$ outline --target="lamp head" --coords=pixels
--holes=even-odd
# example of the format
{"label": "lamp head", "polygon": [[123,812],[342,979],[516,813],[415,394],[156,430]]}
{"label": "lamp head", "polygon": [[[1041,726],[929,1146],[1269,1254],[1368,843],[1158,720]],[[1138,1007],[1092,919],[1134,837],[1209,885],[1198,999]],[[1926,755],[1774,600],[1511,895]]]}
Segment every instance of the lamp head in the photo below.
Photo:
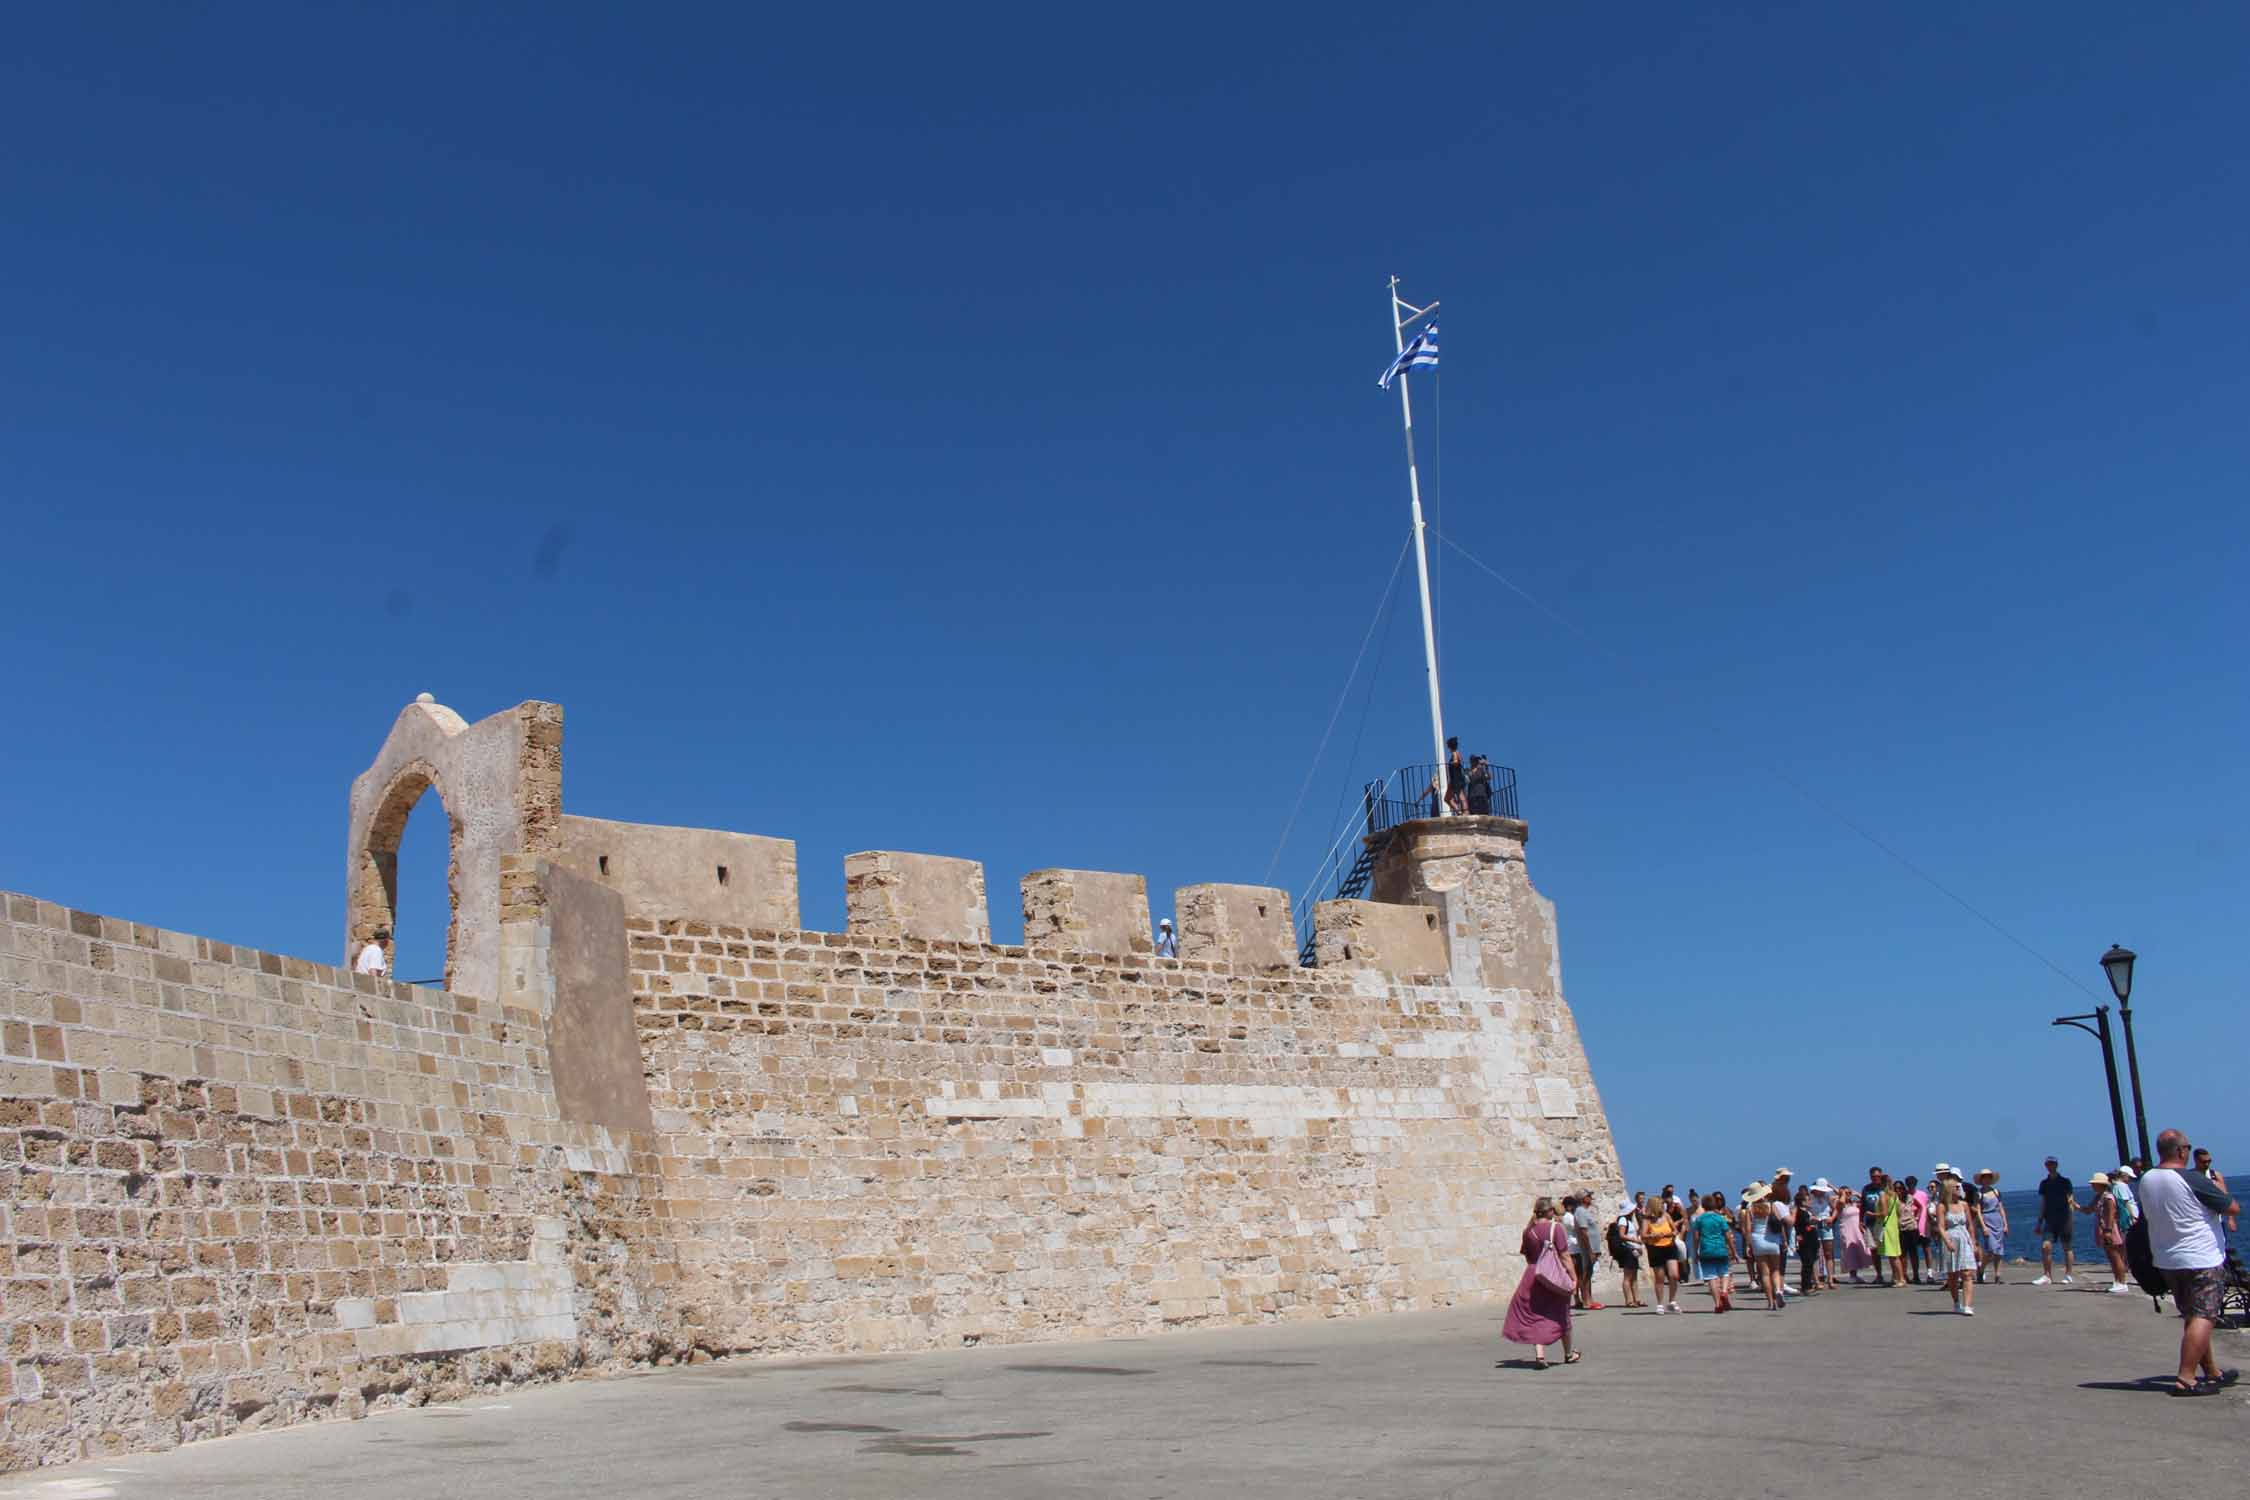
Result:
{"label": "lamp head", "polygon": [[2099,961],[2120,1004],[2129,1002],[2136,954],[2130,950],[2113,944]]}

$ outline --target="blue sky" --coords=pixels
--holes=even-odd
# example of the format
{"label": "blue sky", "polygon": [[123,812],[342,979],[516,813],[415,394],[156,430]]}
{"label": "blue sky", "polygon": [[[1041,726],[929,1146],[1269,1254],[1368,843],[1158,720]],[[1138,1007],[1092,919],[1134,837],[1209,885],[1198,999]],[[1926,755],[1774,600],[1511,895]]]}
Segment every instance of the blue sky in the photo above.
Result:
{"label": "blue sky", "polygon": [[[169,926],[328,959],[340,940],[345,790],[402,704],[426,689],[472,718],[531,696],[567,705],[566,800],[576,812],[795,837],[810,925],[840,923],[842,854],[889,846],[985,859],[1003,935],[1023,871],[1055,864],[1145,872],[1161,912],[1180,883],[1262,879],[1405,531],[1396,406],[1372,382],[1388,354],[1384,278],[1445,301],[1444,387],[1417,390],[1443,529],[1542,603],[1537,609],[1441,548],[1438,592],[1451,727],[1520,773],[1535,879],[1560,903],[1566,980],[1634,1184],[1988,1160],[2021,1186],[2049,1148],[2091,1171],[2110,1151],[2093,1043],[2044,1023],[2092,1000],[1796,794],[1778,771],[1891,844],[2092,989],[2108,942],[2135,946],[2153,1112],[2219,1144],[2239,1141],[2245,792],[2250,300],[2250,20],[2236,7],[1981,9],[1971,14],[1294,6],[1288,26],[1225,8],[807,13],[521,9],[62,7],[19,18],[1,67],[0,470],[9,731],[0,744],[0,885]],[[1318,860],[1342,788],[1427,752],[1411,612],[1352,697],[1273,882],[1296,887]],[[409,902],[429,928],[443,860],[427,805],[408,831]]]}

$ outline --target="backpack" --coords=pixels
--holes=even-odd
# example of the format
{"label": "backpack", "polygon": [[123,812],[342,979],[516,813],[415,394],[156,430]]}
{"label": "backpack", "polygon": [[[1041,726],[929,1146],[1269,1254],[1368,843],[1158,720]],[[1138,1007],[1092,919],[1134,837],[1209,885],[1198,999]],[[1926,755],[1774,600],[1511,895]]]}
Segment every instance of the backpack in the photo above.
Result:
{"label": "backpack", "polygon": [[1607,1248],[1612,1257],[1622,1257],[1626,1251],[1622,1230],[1623,1220],[1613,1220],[1609,1225],[1607,1231]]}
{"label": "backpack", "polygon": [[2124,1256],[2135,1281],[2153,1298],[2161,1298],[2171,1290],[2164,1272],[2154,1263],[2147,1216],[2136,1215],[2124,1238]]}

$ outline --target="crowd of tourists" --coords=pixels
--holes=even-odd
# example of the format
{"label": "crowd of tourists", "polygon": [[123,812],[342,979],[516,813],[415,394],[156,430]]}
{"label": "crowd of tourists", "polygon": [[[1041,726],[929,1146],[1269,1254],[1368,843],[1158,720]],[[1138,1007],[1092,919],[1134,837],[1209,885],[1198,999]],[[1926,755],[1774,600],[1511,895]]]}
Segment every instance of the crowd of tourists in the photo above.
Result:
{"label": "crowd of tourists", "polygon": [[[1959,1316],[1975,1316],[1975,1287],[2004,1279],[2009,1223],[1996,1172],[1987,1167],[1967,1176],[1939,1161],[1925,1180],[1871,1168],[1862,1187],[1842,1189],[1823,1176],[1804,1183],[1786,1166],[1730,1197],[1723,1191],[1637,1193],[1604,1209],[1589,1195],[1537,1200],[1519,1247],[1528,1265],[1504,1322],[1504,1337],[1533,1347],[1535,1367],[1546,1368],[1548,1345],[1560,1347],[1564,1363],[1577,1363],[1574,1315],[1605,1308],[1591,1293],[1600,1259],[1612,1260],[1621,1275],[1623,1308],[1678,1315],[1682,1286],[1700,1283],[1715,1315],[1736,1311],[1738,1271],[1768,1313],[1852,1284],[1876,1288],[1941,1285]],[[2186,1323],[2176,1395],[2206,1394],[2233,1383],[2236,1372],[2220,1370],[2208,1347],[2229,1273],[2223,1233],[2235,1229],[2239,1209],[2206,1151],[2192,1152],[2183,1134],[2165,1131],[2155,1172],[2143,1161],[2092,1175],[2088,1202],[2048,1157],[2035,1226],[2043,1269],[2032,1285],[2074,1284],[2077,1221],[2092,1218],[2095,1242],[2108,1262],[2112,1294],[2169,1293]],[[2127,1245],[2136,1220],[2143,1220],[2154,1280],[2128,1266]]]}

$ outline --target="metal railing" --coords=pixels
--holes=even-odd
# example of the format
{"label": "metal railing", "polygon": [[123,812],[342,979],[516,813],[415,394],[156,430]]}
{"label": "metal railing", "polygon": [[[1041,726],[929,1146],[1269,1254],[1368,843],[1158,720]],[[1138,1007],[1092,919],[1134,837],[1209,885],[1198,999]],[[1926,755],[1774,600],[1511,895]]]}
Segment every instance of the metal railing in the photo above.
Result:
{"label": "metal railing", "polygon": [[[1382,783],[1369,782],[1363,796],[1367,836],[1372,837],[1408,820],[1438,816],[1443,789],[1436,765],[1425,763],[1400,768]],[[1467,789],[1468,811],[1473,815],[1493,815],[1519,818],[1515,769],[1487,763],[1488,778],[1470,778]]]}
{"label": "metal railing", "polygon": [[[1328,895],[1318,899],[1354,899],[1366,891],[1383,836],[1403,822],[1439,816],[1444,791],[1435,764],[1424,763],[1399,768],[1386,778],[1363,785],[1358,829],[1346,828],[1308,888],[1308,897],[1334,879]],[[1486,763],[1485,774],[1469,781],[1466,791],[1469,814],[1519,818],[1516,774],[1513,768]],[[1294,914],[1302,966],[1315,966],[1313,899],[1305,899]],[[1351,857],[1344,857],[1345,848],[1357,845]]]}

